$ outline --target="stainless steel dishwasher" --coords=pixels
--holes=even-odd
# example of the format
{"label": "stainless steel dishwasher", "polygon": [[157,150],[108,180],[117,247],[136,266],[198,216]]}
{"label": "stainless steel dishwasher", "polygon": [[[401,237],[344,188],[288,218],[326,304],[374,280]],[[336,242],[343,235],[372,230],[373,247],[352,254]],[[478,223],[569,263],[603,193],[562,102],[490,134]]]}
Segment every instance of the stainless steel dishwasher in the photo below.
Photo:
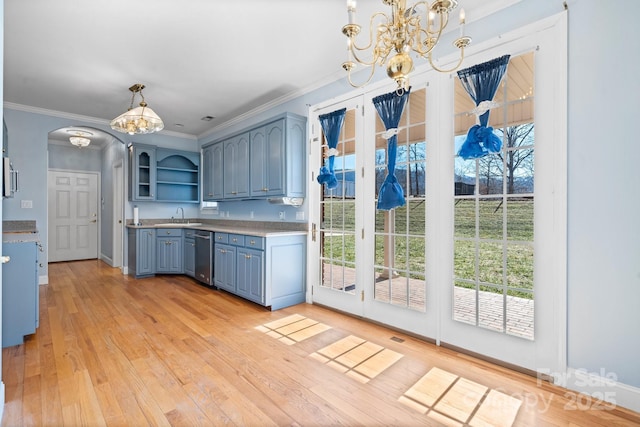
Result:
{"label": "stainless steel dishwasher", "polygon": [[212,259],[213,249],[213,232],[198,230],[195,233],[195,278],[206,285],[213,286],[213,263]]}

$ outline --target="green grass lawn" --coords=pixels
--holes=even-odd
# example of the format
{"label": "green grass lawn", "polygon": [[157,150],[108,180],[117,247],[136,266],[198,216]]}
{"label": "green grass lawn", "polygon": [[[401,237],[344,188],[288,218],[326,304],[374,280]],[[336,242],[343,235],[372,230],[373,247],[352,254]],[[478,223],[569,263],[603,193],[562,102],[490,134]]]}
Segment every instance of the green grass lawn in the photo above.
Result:
{"label": "green grass lawn", "polygon": [[[509,295],[533,299],[533,199],[515,198],[499,199],[479,199],[477,207],[474,199],[458,199],[454,209],[454,274],[457,286],[474,288],[477,280],[482,290],[501,293],[506,288]],[[395,228],[394,240],[395,254],[394,267],[399,274],[419,278],[424,277],[425,261],[425,200],[409,199],[406,205],[397,209],[391,214]],[[337,200],[325,199],[324,203],[324,230],[329,232],[324,237],[324,257],[337,261],[355,262],[355,202],[351,200]],[[385,212],[375,211],[376,246],[375,255],[375,266],[384,266],[384,234]],[[476,236],[476,209],[478,214],[477,221],[478,236]],[[507,244],[502,244],[505,235]],[[506,228],[504,225],[506,208]]]}

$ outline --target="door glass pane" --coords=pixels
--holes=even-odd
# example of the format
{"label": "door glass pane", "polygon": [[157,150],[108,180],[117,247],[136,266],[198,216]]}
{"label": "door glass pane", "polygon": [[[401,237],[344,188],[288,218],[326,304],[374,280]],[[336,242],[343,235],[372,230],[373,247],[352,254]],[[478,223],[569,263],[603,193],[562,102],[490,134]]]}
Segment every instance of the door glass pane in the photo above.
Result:
{"label": "door glass pane", "polygon": [[[534,257],[534,167],[535,133],[533,112],[534,94],[533,52],[512,58],[494,100],[499,106],[491,110],[489,123],[502,141],[502,151],[474,160],[464,160],[455,156],[454,221],[454,238],[453,319],[503,333],[529,339],[534,339],[534,298],[535,294],[533,273]],[[459,79],[455,79],[455,138],[454,145],[456,154],[466,137],[468,129],[475,124],[474,104],[460,83]]]}
{"label": "door glass pane", "polygon": [[[355,110],[348,110],[346,114],[337,147],[339,153],[334,160],[334,168],[338,184],[337,188],[329,189],[323,186],[320,205],[321,213],[321,221],[319,233],[321,241],[320,271],[321,277],[320,286],[344,293],[355,294],[356,275],[355,260],[355,208],[356,204],[355,169]],[[322,149],[326,155],[328,148],[323,134],[323,142]]]}
{"label": "door glass pane", "polygon": [[[426,267],[425,262],[426,240],[425,230],[426,212],[426,169],[427,165],[425,132],[426,120],[425,111],[426,89],[412,91],[399,123],[395,174],[404,191],[406,204],[391,211],[375,211],[376,202],[370,206],[375,212],[375,257],[374,261],[375,281],[374,296],[377,301],[424,312],[426,299]],[[378,118],[376,122],[376,152],[375,157],[376,197],[386,176],[387,148],[387,140],[382,137],[385,127]]]}

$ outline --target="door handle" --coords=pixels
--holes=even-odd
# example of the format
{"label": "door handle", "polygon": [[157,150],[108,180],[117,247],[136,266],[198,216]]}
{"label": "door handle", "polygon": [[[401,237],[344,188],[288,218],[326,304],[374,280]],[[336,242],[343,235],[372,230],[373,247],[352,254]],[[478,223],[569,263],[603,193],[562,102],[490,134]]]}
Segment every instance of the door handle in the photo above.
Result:
{"label": "door handle", "polygon": [[95,223],[98,221],[95,219],[90,221],[91,223]]}
{"label": "door handle", "polygon": [[11,259],[10,256],[1,256],[0,259],[1,263],[4,264],[9,263]]}

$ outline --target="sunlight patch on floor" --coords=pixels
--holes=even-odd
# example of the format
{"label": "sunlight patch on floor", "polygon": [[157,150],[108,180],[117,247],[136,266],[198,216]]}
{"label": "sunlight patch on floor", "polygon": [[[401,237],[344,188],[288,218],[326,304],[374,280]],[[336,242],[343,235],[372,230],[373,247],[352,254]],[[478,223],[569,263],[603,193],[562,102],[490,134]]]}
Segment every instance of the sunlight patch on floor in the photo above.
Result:
{"label": "sunlight patch on floor", "polygon": [[330,326],[326,325],[305,317],[298,314],[294,314],[281,319],[257,326],[255,329],[288,345],[291,345],[314,336],[331,328]]}
{"label": "sunlight patch on floor", "polygon": [[402,396],[398,400],[402,403],[422,413],[447,426],[461,426],[465,424],[477,427],[484,426],[507,427],[512,426],[522,402],[518,399],[438,368],[433,368]]}
{"label": "sunlight patch on floor", "polygon": [[362,383],[365,383],[374,378],[403,357],[401,354],[355,336],[351,335],[340,340],[311,354],[310,357],[333,368]]}

